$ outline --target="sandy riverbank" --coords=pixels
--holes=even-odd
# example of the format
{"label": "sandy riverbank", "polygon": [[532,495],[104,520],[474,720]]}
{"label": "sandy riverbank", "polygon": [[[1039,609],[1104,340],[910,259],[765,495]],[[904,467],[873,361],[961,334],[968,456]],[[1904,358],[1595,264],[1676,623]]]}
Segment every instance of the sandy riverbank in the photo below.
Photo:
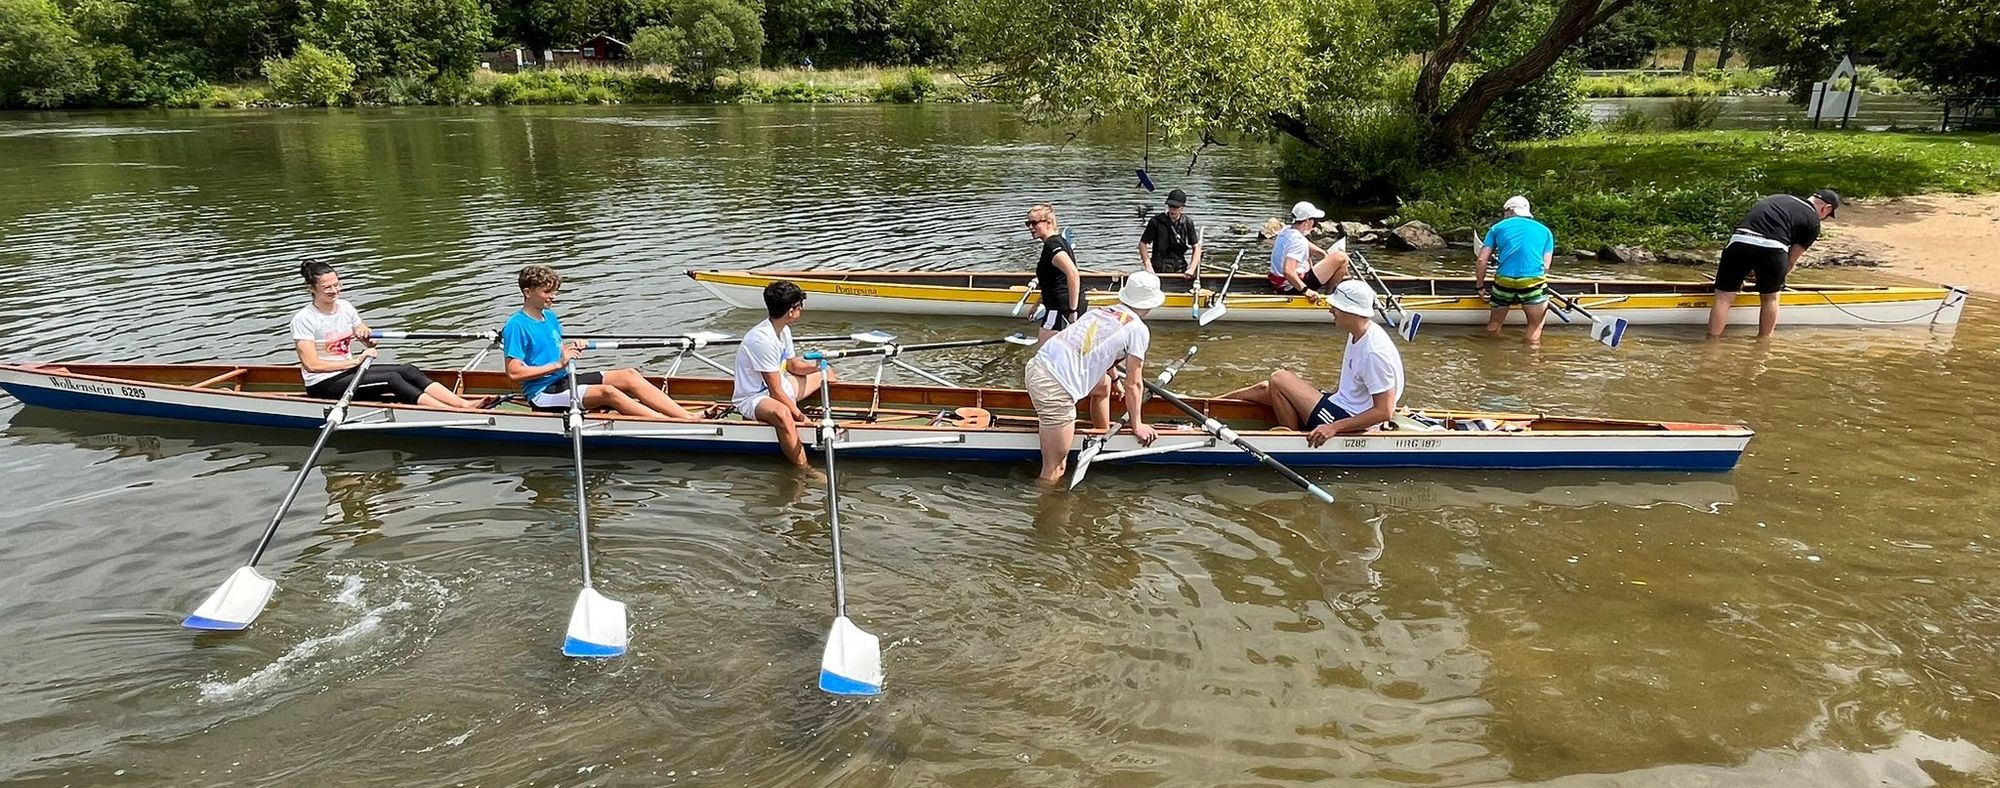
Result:
{"label": "sandy riverbank", "polygon": [[1886,263],[1881,272],[1930,282],[1967,286],[1979,297],[2000,297],[2000,194],[1967,195],[1935,194],[1912,197],[1852,202],[1841,209],[1839,216],[1828,223],[1829,235],[1807,257],[1830,253],[1851,253],[1876,258]]}

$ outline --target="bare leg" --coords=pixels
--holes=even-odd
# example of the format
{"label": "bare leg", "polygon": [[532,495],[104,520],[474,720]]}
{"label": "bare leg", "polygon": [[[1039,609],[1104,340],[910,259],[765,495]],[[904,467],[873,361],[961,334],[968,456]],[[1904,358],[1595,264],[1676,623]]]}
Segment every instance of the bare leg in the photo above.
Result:
{"label": "bare leg", "polygon": [[1111,377],[1107,374],[1091,391],[1088,396],[1090,401],[1090,411],[1094,428],[1101,430],[1108,430],[1111,425]]}
{"label": "bare leg", "polygon": [[646,406],[618,389],[606,384],[584,386],[583,406],[585,410],[610,409],[624,415],[658,419],[665,418],[662,414]]}
{"label": "bare leg", "polygon": [[1042,466],[1036,481],[1047,484],[1059,482],[1066,470],[1066,462],[1069,448],[1074,438],[1075,425],[1073,421],[1061,426],[1041,425],[1039,433],[1039,439],[1042,458]]}
{"label": "bare leg", "polygon": [[1267,406],[1271,405],[1269,380],[1267,380],[1239,389],[1219,395],[1220,398],[1237,399],[1263,404]]}
{"label": "bare leg", "polygon": [[1727,324],[1729,312],[1736,294],[1732,291],[1715,291],[1708,326],[1708,338],[1713,339],[1721,337]]}
{"label": "bare leg", "polygon": [[[801,402],[818,397],[820,393],[821,383],[821,373],[817,371],[804,376],[793,376],[796,395],[794,400]],[[832,382],[838,378],[834,377],[827,382]]]}
{"label": "bare leg", "polygon": [[1345,252],[1329,250],[1311,269],[1320,282],[1325,283],[1325,290],[1330,291],[1340,282],[1348,278],[1349,266],[1349,257]]}
{"label": "bare leg", "polygon": [[1762,293],[1760,297],[1759,337],[1768,337],[1772,335],[1777,324],[1780,307],[1781,293]]}
{"label": "bare leg", "polygon": [[1542,332],[1547,315],[1548,307],[1547,301],[1539,304],[1523,305],[1523,311],[1527,321],[1527,329],[1526,342],[1528,346],[1536,348],[1540,346]]}
{"label": "bare leg", "polygon": [[1280,369],[1273,372],[1268,382],[1271,395],[1271,405],[1281,425],[1294,429],[1303,429],[1308,416],[1318,404],[1322,396],[1320,390],[1308,381],[1288,370]]}
{"label": "bare leg", "polygon": [[691,419],[697,417],[680,405],[663,391],[646,379],[635,369],[627,368],[604,372],[605,385],[633,398],[658,415],[678,419]]}
{"label": "bare leg", "polygon": [[427,386],[419,399],[418,404],[436,407],[467,408],[473,407],[470,403],[440,384],[433,382]]}
{"label": "bare leg", "polygon": [[755,420],[774,427],[782,453],[793,465],[803,468],[810,467],[799,436],[797,425],[792,421],[790,411],[770,397],[764,397],[756,407]]}
{"label": "bare leg", "polygon": [[1485,327],[1486,333],[1490,336],[1498,336],[1502,329],[1503,324],[1510,308],[1506,306],[1489,308],[1489,319]]}

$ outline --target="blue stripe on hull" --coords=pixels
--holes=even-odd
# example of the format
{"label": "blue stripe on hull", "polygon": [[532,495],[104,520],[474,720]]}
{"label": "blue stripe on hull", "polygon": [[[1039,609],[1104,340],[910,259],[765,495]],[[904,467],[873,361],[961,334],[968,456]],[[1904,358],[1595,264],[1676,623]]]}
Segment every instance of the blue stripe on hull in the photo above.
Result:
{"label": "blue stripe on hull", "polygon": [[[1496,470],[1540,470],[1573,469],[1656,471],[1730,471],[1736,465],[1741,451],[1589,451],[1488,453],[1437,451],[1369,452],[1334,450],[1272,453],[1277,460],[1296,468],[1331,467],[1397,467]],[[293,417],[16,385],[7,389],[26,404],[60,410],[93,412],[262,427],[316,429],[322,424],[319,418]],[[642,450],[664,454],[695,453],[778,454],[775,442],[726,441],[706,438],[622,439],[607,436],[590,439],[591,446]],[[853,450],[852,454],[863,457],[1007,463],[1039,460],[1038,449],[995,449],[934,445]],[[397,430],[395,434],[449,440],[480,440],[512,443],[567,444],[567,437],[558,433],[527,434],[440,428]],[[1258,464],[1248,453],[1232,452],[1220,453],[1167,453],[1145,458],[1148,464],[1223,466]]]}

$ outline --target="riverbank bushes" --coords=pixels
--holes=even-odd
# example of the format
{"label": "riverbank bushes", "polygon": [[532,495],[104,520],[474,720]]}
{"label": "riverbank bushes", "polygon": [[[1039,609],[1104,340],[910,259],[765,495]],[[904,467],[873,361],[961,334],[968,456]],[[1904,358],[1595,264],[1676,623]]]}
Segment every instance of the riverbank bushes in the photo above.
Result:
{"label": "riverbank bushes", "polygon": [[1530,197],[1536,215],[1555,230],[1560,248],[1595,248],[1607,244],[1632,244],[1655,248],[1691,248],[1718,245],[1755,200],[1772,193],[1804,194],[1828,186],[1851,198],[1890,197],[1936,191],[1973,192],[2000,191],[2000,140],[1990,135],[1779,130],[1621,133],[1599,131],[1556,140],[1513,145],[1497,155],[1427,169],[1409,180],[1395,221],[1420,220],[1440,228],[1491,225],[1506,197],[1519,193]]}

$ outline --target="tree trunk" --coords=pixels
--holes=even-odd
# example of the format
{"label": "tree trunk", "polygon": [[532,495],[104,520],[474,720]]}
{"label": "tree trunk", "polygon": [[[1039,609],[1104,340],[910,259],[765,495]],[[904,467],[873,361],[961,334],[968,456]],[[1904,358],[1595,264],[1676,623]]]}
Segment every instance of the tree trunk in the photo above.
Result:
{"label": "tree trunk", "polygon": [[1514,61],[1486,72],[1476,79],[1446,112],[1432,117],[1428,142],[1435,153],[1454,157],[1465,152],[1485,115],[1497,101],[1508,93],[1543,76],[1577,40],[1631,4],[1635,0],[1564,0],[1554,20],[1533,47]]}
{"label": "tree trunk", "polygon": [[1718,70],[1727,68],[1727,64],[1732,54],[1732,49],[1734,25],[1724,26],[1723,33],[1719,45],[1719,50],[1716,67]]}
{"label": "tree trunk", "polygon": [[1436,114],[1442,99],[1442,86],[1450,68],[1461,58],[1472,39],[1497,5],[1497,0],[1474,0],[1448,34],[1444,34],[1446,14],[1449,3],[1438,0],[1437,7],[1441,37],[1435,49],[1428,54],[1422,67],[1413,97],[1414,108],[1421,117]]}
{"label": "tree trunk", "polygon": [[1689,44],[1685,50],[1681,71],[1685,73],[1690,73],[1694,71],[1696,67],[1696,61],[1698,53],[1697,45]]}

